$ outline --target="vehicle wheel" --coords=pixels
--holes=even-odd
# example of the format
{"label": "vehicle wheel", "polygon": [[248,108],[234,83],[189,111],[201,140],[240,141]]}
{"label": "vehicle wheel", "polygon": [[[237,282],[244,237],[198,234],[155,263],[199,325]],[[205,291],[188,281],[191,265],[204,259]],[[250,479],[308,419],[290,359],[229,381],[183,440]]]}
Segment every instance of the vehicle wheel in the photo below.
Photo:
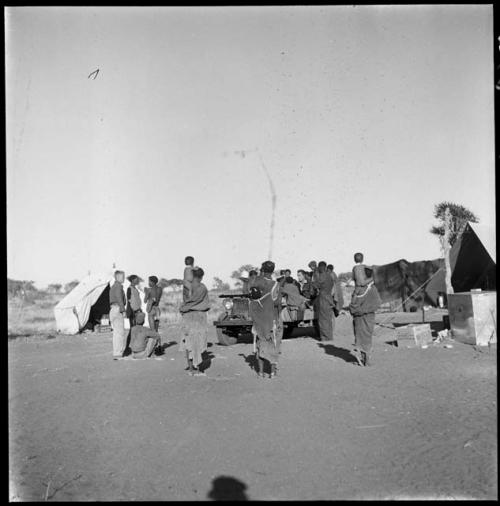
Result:
{"label": "vehicle wheel", "polygon": [[219,344],[227,346],[233,345],[237,343],[237,336],[235,336],[233,332],[227,330],[226,328],[222,327],[216,327],[216,330]]}
{"label": "vehicle wheel", "polygon": [[298,326],[294,324],[287,324],[289,325],[284,325],[283,332],[283,338],[285,338],[286,339],[291,337],[295,328]]}

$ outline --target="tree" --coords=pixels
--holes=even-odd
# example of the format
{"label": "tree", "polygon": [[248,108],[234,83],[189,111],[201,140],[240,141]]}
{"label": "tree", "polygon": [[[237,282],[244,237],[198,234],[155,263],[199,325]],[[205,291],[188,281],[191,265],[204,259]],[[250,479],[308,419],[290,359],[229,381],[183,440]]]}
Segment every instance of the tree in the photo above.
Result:
{"label": "tree", "polygon": [[79,283],[79,281],[78,280],[74,280],[64,285],[64,289],[65,293],[68,293],[74,289]]}
{"label": "tree", "polygon": [[339,274],[338,277],[339,282],[347,283],[352,280],[352,271],[350,272],[344,272]]}
{"label": "tree", "polygon": [[55,294],[59,293],[63,285],[58,283],[48,284],[48,291],[51,293],[55,293]]}
{"label": "tree", "polygon": [[158,283],[158,284],[162,289],[166,287],[172,287],[175,289],[181,288],[183,285],[183,280],[175,278],[170,279],[162,278],[161,278]]}
{"label": "tree", "polygon": [[22,296],[34,294],[38,292],[38,291],[34,285],[34,281],[22,281],[10,279],[8,277],[8,294],[10,297],[17,296]]}
{"label": "tree", "polygon": [[441,242],[443,241],[445,233],[445,215],[447,207],[450,213],[450,219],[449,238],[448,242],[450,246],[454,245],[456,241],[463,231],[468,221],[473,223],[477,223],[480,221],[473,212],[461,205],[450,202],[441,202],[435,206],[434,213],[434,218],[440,221],[437,225],[432,226],[430,232],[440,238]]}
{"label": "tree", "polygon": [[235,284],[237,286],[241,286],[242,282],[239,279],[244,271],[249,272],[252,270],[254,270],[258,271],[258,268],[250,264],[246,264],[244,265],[243,265],[232,273],[230,277],[236,281]]}
{"label": "tree", "polygon": [[164,288],[169,286],[169,282],[168,280],[164,278],[160,278],[159,283],[158,281],[158,286],[163,289]]}
{"label": "tree", "polygon": [[473,212],[461,205],[448,202],[442,202],[435,206],[434,214],[434,218],[438,219],[440,223],[432,227],[430,232],[439,237],[445,265],[445,280],[447,293],[454,293],[453,287],[451,281],[450,249],[456,242],[462,233],[468,221],[469,222],[478,223],[478,219]]}
{"label": "tree", "polygon": [[226,291],[230,289],[230,287],[228,283],[223,282],[220,278],[216,277],[214,277],[213,282],[213,289],[215,290],[222,291]]}

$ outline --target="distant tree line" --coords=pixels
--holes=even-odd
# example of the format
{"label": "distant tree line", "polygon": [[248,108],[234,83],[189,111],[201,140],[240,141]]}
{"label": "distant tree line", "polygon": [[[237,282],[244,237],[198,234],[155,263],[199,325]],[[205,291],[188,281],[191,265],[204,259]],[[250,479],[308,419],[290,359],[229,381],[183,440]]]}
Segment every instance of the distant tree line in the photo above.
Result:
{"label": "distant tree line", "polygon": [[158,283],[158,284],[161,288],[172,287],[175,289],[180,289],[183,285],[183,280],[176,278],[169,279],[163,278],[161,278]]}
{"label": "distant tree line", "polygon": [[13,297],[20,297],[32,294],[38,293],[39,290],[34,286],[34,281],[16,280],[8,278],[7,280],[8,296]]}

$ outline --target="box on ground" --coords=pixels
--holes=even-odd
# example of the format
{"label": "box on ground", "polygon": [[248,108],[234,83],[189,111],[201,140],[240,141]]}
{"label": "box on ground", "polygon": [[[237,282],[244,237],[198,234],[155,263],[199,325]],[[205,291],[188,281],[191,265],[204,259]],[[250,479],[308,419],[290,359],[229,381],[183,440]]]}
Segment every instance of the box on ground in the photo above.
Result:
{"label": "box on ground", "polygon": [[472,291],[452,294],[448,294],[448,307],[451,331],[454,339],[463,343],[483,346],[497,342],[496,321],[497,316],[496,299],[496,292],[490,291]]}
{"label": "box on ground", "polygon": [[410,324],[403,327],[396,328],[397,341],[402,340],[409,339],[414,341],[415,345],[420,347],[432,343],[432,333],[431,329],[430,324]]}

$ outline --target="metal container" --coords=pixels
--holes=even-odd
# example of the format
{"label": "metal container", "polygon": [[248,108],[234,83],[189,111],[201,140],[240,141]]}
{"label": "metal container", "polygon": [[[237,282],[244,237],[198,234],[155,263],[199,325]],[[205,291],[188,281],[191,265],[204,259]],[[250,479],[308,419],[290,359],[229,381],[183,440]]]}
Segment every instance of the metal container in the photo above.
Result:
{"label": "metal container", "polygon": [[497,309],[496,306],[496,292],[471,291],[452,294],[448,294],[448,307],[451,331],[454,339],[464,343],[482,346],[497,343],[496,320]]}

